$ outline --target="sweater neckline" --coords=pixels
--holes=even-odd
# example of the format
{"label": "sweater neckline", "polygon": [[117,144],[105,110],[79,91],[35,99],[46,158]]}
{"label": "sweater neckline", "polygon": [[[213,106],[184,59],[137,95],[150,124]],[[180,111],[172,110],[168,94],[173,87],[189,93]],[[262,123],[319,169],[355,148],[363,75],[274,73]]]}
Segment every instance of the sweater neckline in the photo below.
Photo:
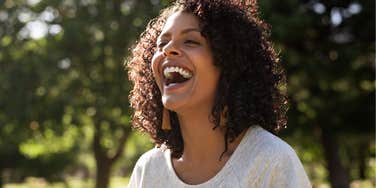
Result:
{"label": "sweater neckline", "polygon": [[226,175],[231,172],[231,169],[234,163],[240,159],[238,159],[241,155],[241,154],[245,149],[243,148],[247,146],[246,142],[247,143],[250,137],[255,134],[256,130],[259,126],[255,125],[248,128],[248,129],[233,153],[225,164],[218,173],[208,180],[202,183],[198,184],[188,184],[181,180],[176,173],[172,163],[171,153],[171,149],[168,149],[164,152],[166,161],[168,167],[169,173],[173,181],[185,187],[190,188],[205,186],[205,187],[211,184],[216,182],[219,183],[223,180]]}

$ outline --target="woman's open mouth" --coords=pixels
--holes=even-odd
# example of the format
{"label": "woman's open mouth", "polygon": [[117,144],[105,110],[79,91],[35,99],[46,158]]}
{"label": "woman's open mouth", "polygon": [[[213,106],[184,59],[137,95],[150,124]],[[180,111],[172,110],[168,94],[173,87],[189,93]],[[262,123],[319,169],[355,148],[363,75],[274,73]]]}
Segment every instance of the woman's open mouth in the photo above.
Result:
{"label": "woman's open mouth", "polygon": [[191,71],[181,67],[175,66],[165,66],[163,70],[164,83],[167,87],[168,86],[172,84],[181,84],[191,79],[193,75],[193,74]]}

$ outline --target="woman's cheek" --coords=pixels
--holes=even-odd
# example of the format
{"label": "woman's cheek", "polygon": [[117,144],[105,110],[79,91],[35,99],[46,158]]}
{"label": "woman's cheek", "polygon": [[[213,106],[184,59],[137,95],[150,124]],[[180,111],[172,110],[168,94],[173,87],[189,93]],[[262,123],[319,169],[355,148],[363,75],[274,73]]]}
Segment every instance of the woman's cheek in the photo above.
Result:
{"label": "woman's cheek", "polygon": [[152,60],[151,65],[152,63],[152,70],[154,78],[157,84],[160,89],[162,88],[162,80],[159,67],[160,67],[162,56],[159,52],[156,52],[153,57]]}

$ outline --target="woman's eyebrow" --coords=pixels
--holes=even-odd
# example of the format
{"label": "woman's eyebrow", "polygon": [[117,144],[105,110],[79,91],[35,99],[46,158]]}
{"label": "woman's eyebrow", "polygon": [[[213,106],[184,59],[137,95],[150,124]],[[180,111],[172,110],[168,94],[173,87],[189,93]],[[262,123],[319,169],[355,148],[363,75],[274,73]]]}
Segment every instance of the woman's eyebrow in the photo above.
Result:
{"label": "woman's eyebrow", "polygon": [[[201,30],[197,28],[188,28],[183,30],[179,33],[181,34],[185,34],[191,32],[199,32],[201,35]],[[161,34],[159,38],[166,37],[170,37],[171,35],[171,33],[169,32],[165,32],[167,33],[163,33],[162,36]]]}
{"label": "woman's eyebrow", "polygon": [[184,34],[190,32],[197,32],[202,33],[200,32],[202,31],[197,28],[186,28],[188,29],[183,29],[185,30],[181,31],[181,34]]}

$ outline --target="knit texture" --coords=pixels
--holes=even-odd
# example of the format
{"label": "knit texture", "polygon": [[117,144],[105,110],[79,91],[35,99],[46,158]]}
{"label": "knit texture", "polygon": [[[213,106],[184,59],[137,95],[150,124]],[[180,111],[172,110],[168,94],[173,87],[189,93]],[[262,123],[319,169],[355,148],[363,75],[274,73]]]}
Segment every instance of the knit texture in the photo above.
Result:
{"label": "knit texture", "polygon": [[287,143],[262,128],[258,126],[252,126],[247,131],[237,148],[221,170],[213,177],[206,182],[196,185],[190,185],[179,179],[174,170],[171,160],[171,154],[170,150],[163,150],[160,148],[154,148],[142,155],[137,162],[131,176],[128,188],[312,188],[302,165],[295,152]]}

